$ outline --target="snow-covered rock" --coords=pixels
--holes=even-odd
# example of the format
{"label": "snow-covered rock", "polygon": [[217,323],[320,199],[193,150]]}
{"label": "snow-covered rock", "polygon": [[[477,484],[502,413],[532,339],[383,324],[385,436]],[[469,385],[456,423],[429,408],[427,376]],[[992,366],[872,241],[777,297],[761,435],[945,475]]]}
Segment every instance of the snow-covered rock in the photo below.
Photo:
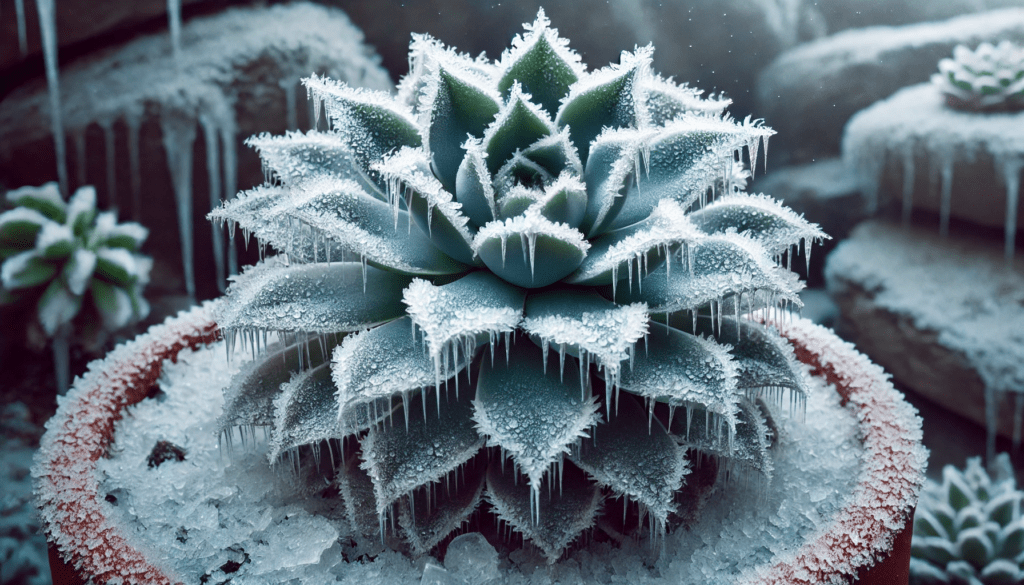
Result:
{"label": "snow-covered rock", "polygon": [[[826,255],[834,248],[836,244],[847,236],[856,224],[868,217],[865,204],[857,178],[837,157],[801,165],[778,168],[757,178],[750,191],[756,193],[763,192],[783,201],[787,206],[817,225],[833,239],[824,241],[813,250],[809,273],[805,276],[809,286],[822,286],[824,282],[822,272]],[[799,258],[794,261],[794,268],[800,269],[804,260]]]}
{"label": "snow-covered rock", "polygon": [[821,0],[815,0],[814,3],[828,25],[828,32],[832,33],[847,29],[874,26],[892,26],[947,19],[959,15],[1009,7],[1021,6],[1020,0]]}
{"label": "snow-covered rock", "polygon": [[1020,173],[1024,166],[1024,113],[980,113],[957,110],[946,106],[944,97],[934,85],[927,83],[907,88],[855,115],[847,126],[843,142],[844,161],[857,173],[870,207],[883,200],[899,201],[907,217],[915,207],[940,213],[940,232],[947,231],[950,216],[976,223],[1003,228],[1005,233],[1005,254],[1012,254],[1019,218],[1024,217],[1024,207],[1019,198]]}
{"label": "snow-covered rock", "polygon": [[[388,90],[393,84],[376,57],[362,42],[362,34],[341,11],[307,2],[261,8],[231,9],[213,16],[189,20],[182,29],[182,53],[175,60],[167,33],[143,37],[71,64],[59,73],[71,187],[87,183],[97,185],[101,207],[119,207],[123,219],[137,219],[152,230],[146,248],[157,260],[156,272],[185,274],[185,289],[192,294],[188,266],[193,263],[200,274],[198,297],[216,295],[216,255],[210,252],[213,229],[204,217],[214,198],[233,196],[236,190],[263,182],[258,157],[241,143],[243,139],[263,131],[279,133],[296,125],[308,128],[308,107],[299,80],[315,72],[359,86]],[[47,90],[41,78],[14,91],[0,103],[0,183],[10,187],[41,184],[56,177]],[[193,236],[198,254],[191,252]]]}
{"label": "snow-covered rock", "polygon": [[1018,258],[1012,267],[1007,265],[999,243],[962,233],[943,239],[932,229],[918,227],[904,228],[878,221],[861,224],[829,257],[826,270],[829,291],[841,309],[840,331],[876,362],[891,372],[903,385],[979,424],[986,424],[986,403],[997,409],[999,433],[1012,437],[1014,413],[1012,397],[1024,396],[1024,259]]}
{"label": "snow-covered rock", "polygon": [[877,27],[846,31],[798,46],[780,55],[761,73],[757,86],[757,114],[780,133],[772,144],[775,152],[785,160],[808,161],[815,157],[838,154],[844,124],[858,111],[906,86],[925,81],[936,71],[939,60],[950,55],[957,44],[976,45],[983,41],[1015,40],[1024,42],[1024,8],[1011,8],[957,17],[944,21],[896,27]]}

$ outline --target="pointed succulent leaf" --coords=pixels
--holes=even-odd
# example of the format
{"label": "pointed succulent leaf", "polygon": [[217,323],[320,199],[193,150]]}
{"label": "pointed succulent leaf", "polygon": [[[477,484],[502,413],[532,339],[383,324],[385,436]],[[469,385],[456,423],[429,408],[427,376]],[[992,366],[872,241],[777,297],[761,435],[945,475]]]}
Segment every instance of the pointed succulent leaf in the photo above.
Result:
{"label": "pointed succulent leaf", "polygon": [[43,214],[37,210],[24,207],[19,207],[0,214],[0,246],[17,250],[25,250],[34,247],[38,235],[45,225],[54,223]]}
{"label": "pointed succulent leaf", "polygon": [[498,90],[507,98],[516,82],[520,82],[524,91],[533,95],[533,101],[541,106],[552,116],[556,115],[561,100],[584,72],[579,55],[568,48],[568,40],[559,37],[556,29],[550,28],[550,23],[541,8],[533,25],[524,25],[526,32],[512,40],[512,47],[503,54],[499,66],[503,73],[498,82]]}
{"label": "pointed succulent leaf", "polygon": [[1024,498],[1024,494],[1018,491],[1009,491],[995,496],[990,500],[984,504],[984,511],[987,518],[998,523],[1000,526],[1004,527],[1020,517],[1020,510],[1022,498]]}
{"label": "pointed succulent leaf", "polygon": [[486,463],[480,455],[464,465],[464,469],[459,471],[454,479],[448,481],[443,489],[439,486],[415,490],[402,505],[398,523],[404,530],[415,555],[425,555],[440,542],[462,526],[482,501],[486,475]]}
{"label": "pointed succulent leaf", "polygon": [[1001,548],[998,552],[999,556],[1006,558],[1019,556],[1024,548],[1024,521],[1018,519],[1000,530],[998,540],[1001,544]]}
{"label": "pointed succulent leaf", "polygon": [[701,406],[733,426],[738,397],[735,391],[736,366],[726,347],[706,338],[691,335],[673,328],[655,325],[645,339],[645,348],[637,351],[631,366],[622,370],[620,381],[621,388],[637,395],[667,403],[672,406]]}
{"label": "pointed succulent leaf", "polygon": [[958,553],[958,557],[967,561],[977,567],[983,567],[994,558],[994,548],[983,527],[973,527],[961,531],[957,536],[955,545]]}
{"label": "pointed succulent leaf", "polygon": [[620,306],[605,299],[592,290],[582,289],[577,291],[558,290],[541,292],[529,295],[526,301],[522,328],[535,339],[542,348],[545,364],[549,348],[554,348],[560,355],[559,376],[563,375],[564,354],[568,353],[582,360],[581,378],[592,360],[601,367],[610,387],[615,386],[623,363],[632,358],[636,342],[648,333],[648,312],[642,303]]}
{"label": "pointed succulent leaf", "polygon": [[380,538],[380,523],[376,512],[373,482],[365,471],[356,457],[351,457],[346,460],[344,470],[337,475],[336,480],[339,492],[344,503],[345,515],[353,534],[369,538]]}
{"label": "pointed succulent leaf", "polygon": [[97,264],[97,255],[92,251],[87,249],[79,248],[70,257],[63,267],[62,275],[70,291],[76,295],[83,295],[93,276]]}
{"label": "pointed succulent leaf", "polygon": [[665,125],[683,114],[690,113],[712,116],[721,115],[730,104],[732,100],[721,98],[702,98],[702,91],[683,85],[678,85],[669,79],[665,79],[659,76],[652,76],[644,85],[645,102],[652,124],[658,126]]}
{"label": "pointed succulent leaf", "polygon": [[404,200],[417,224],[435,246],[456,261],[468,264],[474,264],[474,257],[471,249],[472,235],[469,228],[469,219],[461,211],[461,206],[431,172],[427,154],[421,149],[403,149],[373,167],[386,179],[393,209],[397,211],[400,200]]}
{"label": "pointed succulent leaf", "polygon": [[[64,223],[66,219],[66,205],[60,193],[56,182],[50,182],[38,187],[27,186],[7,191],[6,196],[7,202],[19,208],[31,209],[40,213],[48,219],[57,223]],[[1,216],[0,216],[0,225],[4,224]]]}
{"label": "pointed succulent leaf", "polygon": [[308,444],[315,444],[325,440],[340,438],[344,435],[367,429],[392,416],[391,399],[387,398],[375,400],[368,408],[352,411],[339,418],[336,411],[335,388],[331,374],[330,364],[324,363],[318,366],[294,374],[289,382],[281,385],[280,391],[273,401],[274,419],[267,459],[274,463],[282,452]]}
{"label": "pointed succulent leaf", "polygon": [[940,566],[945,567],[947,563],[956,559],[958,555],[955,549],[955,544],[946,539],[934,537],[916,537],[912,540],[911,551],[913,557],[930,561]]}
{"label": "pointed succulent leaf", "polygon": [[521,321],[525,292],[484,271],[471,273],[459,280],[442,286],[436,286],[424,280],[415,279],[403,293],[403,301],[407,306],[407,313],[422,335],[430,357],[433,361],[435,376],[439,376],[443,359],[459,345],[475,347],[478,342],[489,341],[494,345],[499,335],[512,333]]}
{"label": "pointed succulent leaf", "polygon": [[96,250],[95,275],[119,287],[129,287],[138,277],[138,269],[135,255],[122,248],[100,248]]}
{"label": "pointed succulent leaf", "polygon": [[300,132],[287,132],[282,136],[273,136],[268,133],[252,136],[245,143],[259,153],[266,175],[277,177],[284,186],[296,185],[312,176],[323,176],[356,181],[370,194],[383,200],[385,196],[376,183],[359,164],[351,147],[340,134],[311,130],[304,134]]}
{"label": "pointed succulent leaf", "polygon": [[279,259],[272,258],[245,272],[228,289],[228,301],[217,308],[216,319],[222,329],[260,329],[322,333],[355,331],[395,319],[403,315],[402,290],[411,281],[410,277],[391,273],[354,263],[341,263],[285,266]]}
{"label": "pointed succulent leaf", "polygon": [[116,214],[112,212],[104,212],[97,216],[96,223],[90,238],[90,243],[96,246],[102,246],[110,248],[122,248],[130,252],[137,252],[148,236],[148,229],[138,223],[133,222],[117,223]]}
{"label": "pointed succulent leaf", "polygon": [[[439,378],[435,378],[435,362],[423,349],[414,332],[411,318],[404,317],[381,326],[348,336],[333,352],[332,375],[336,390],[336,415],[343,419],[350,413],[372,407],[375,401],[401,394],[408,414],[408,398],[411,393],[437,384],[437,380],[446,381],[459,374],[473,357],[461,347],[454,348],[456,355],[454,359],[443,359]],[[360,430],[345,428],[346,434]]]}
{"label": "pointed succulent leaf", "polygon": [[763,245],[770,254],[778,255],[803,241],[807,249],[812,242],[828,237],[816,224],[812,224],[776,200],[765,195],[731,194],[720,198],[689,216],[699,229],[708,234],[723,233],[734,231],[747,236]]}
{"label": "pointed succulent leaf", "polygon": [[980,576],[982,583],[994,585],[1011,585],[1019,583],[1024,579],[1024,571],[1021,571],[1016,563],[1007,559],[994,559],[980,571]]}
{"label": "pointed succulent leaf", "polygon": [[739,123],[729,119],[690,115],[685,115],[669,123],[644,145],[646,156],[644,169],[630,186],[624,206],[611,224],[612,229],[628,225],[646,218],[661,199],[674,199],[685,207],[702,197],[715,181],[731,171],[734,156],[746,146],[749,150],[751,161],[756,161],[760,143],[774,134],[772,130],[749,120]]}
{"label": "pointed succulent leaf", "polygon": [[943,470],[943,489],[945,492],[945,499],[953,509],[958,512],[975,502],[974,492],[961,471],[952,466],[946,466]]}
{"label": "pointed succulent leaf", "polygon": [[396,101],[386,92],[351,87],[343,83],[314,75],[303,80],[317,113],[322,102],[331,120],[333,129],[339,134],[351,149],[355,159],[361,168],[368,169],[370,164],[387,154],[405,147],[420,147],[423,142],[415,117],[404,105]]}
{"label": "pointed succulent leaf", "polygon": [[668,435],[659,421],[652,421],[635,399],[621,399],[618,404],[617,411],[608,422],[596,428],[595,438],[582,440],[577,456],[570,455],[571,460],[598,482],[638,502],[656,518],[659,527],[663,529],[669,514],[675,511],[674,494],[682,485],[684,476],[689,473],[685,454]]}
{"label": "pointed succulent leaf", "polygon": [[481,138],[485,130],[499,112],[501,99],[485,79],[470,70],[460,67],[458,59],[447,59],[441,54],[433,58],[434,70],[428,80],[421,103],[421,109],[427,117],[424,126],[426,130],[426,140],[431,156],[430,163],[444,189],[454,193],[456,186],[456,175],[465,154],[462,144],[470,137]]}
{"label": "pointed succulent leaf", "polygon": [[407,426],[398,421],[372,428],[361,441],[363,459],[362,466],[373,481],[377,514],[383,517],[397,499],[412,492],[414,488],[438,481],[467,462],[483,447],[484,439],[477,434],[472,418],[471,392],[463,392],[457,400],[452,396],[437,415],[433,409],[423,407],[418,403],[427,399],[421,394],[416,396],[409,406]]}
{"label": "pointed succulent leaf", "polygon": [[555,463],[597,423],[599,418],[594,396],[587,397],[577,378],[573,376],[563,382],[556,371],[555,356],[545,356],[534,344],[521,342],[510,347],[508,360],[482,361],[474,404],[474,418],[481,433],[488,438],[488,446],[498,447],[512,456],[515,466],[527,475],[532,489],[538,493],[543,475]]}
{"label": "pointed succulent leaf", "polygon": [[753,469],[770,481],[772,477],[774,466],[769,450],[771,437],[769,429],[756,403],[748,399],[741,399],[738,404],[735,426],[731,428],[718,422],[724,420],[699,407],[688,408],[685,413],[676,413],[672,420],[670,432],[681,445],[710,455],[727,459]]}
{"label": "pointed succulent leaf", "polygon": [[588,207],[581,228],[590,238],[608,230],[613,220],[621,212],[631,188],[636,182],[641,172],[641,159],[644,155],[644,145],[654,136],[655,129],[618,128],[605,130],[591,144],[590,154],[585,167],[584,176],[588,194]]}
{"label": "pointed succulent leaf", "polygon": [[[499,520],[505,522],[541,549],[552,565],[579,534],[593,526],[602,501],[601,493],[597,485],[588,480],[583,472],[571,464],[565,464],[559,479],[559,489],[534,491],[527,482],[517,477],[517,472],[512,465],[501,465],[492,461],[487,471],[487,498]],[[556,481],[553,476],[549,481]]]}
{"label": "pointed succulent leaf", "polygon": [[499,204],[500,210],[497,216],[501,219],[506,219],[518,216],[523,214],[531,207],[535,206],[541,202],[545,195],[543,191],[539,189],[526,187],[522,185],[516,185],[507,191],[501,199]]}
{"label": "pointed succulent leaf", "polygon": [[487,155],[486,160],[489,172],[495,174],[510,157],[518,150],[524,150],[540,139],[555,132],[555,128],[546,112],[532,102],[528,94],[524,94],[520,84],[514,83],[507,100],[494,120],[486,129],[483,139],[484,148]]}
{"label": "pointed succulent leaf", "polygon": [[546,186],[542,198],[538,202],[541,215],[552,222],[557,224],[561,223],[573,228],[577,228],[583,220],[587,204],[586,186],[574,175],[564,171],[554,182]]}
{"label": "pointed succulent leaf", "polygon": [[571,139],[568,128],[563,128],[557,132],[542,138],[521,152],[524,156],[546,170],[552,176],[558,176],[566,171],[575,177],[583,176],[583,167],[577,150]]}
{"label": "pointed succulent leaf", "polygon": [[497,67],[482,53],[475,58],[445,46],[441,42],[427,34],[413,33],[409,53],[409,73],[399,81],[397,98],[400,103],[412,108],[418,113],[423,114],[431,103],[422,98],[438,60],[473,74],[486,81],[488,86],[493,86]]}
{"label": "pointed succulent leaf", "polygon": [[482,227],[473,240],[473,249],[483,262],[492,272],[510,283],[527,288],[539,288],[556,282],[569,275],[580,266],[590,246],[580,231],[565,224],[557,224],[545,218],[538,207],[530,207],[524,214],[501,221],[494,221]]}
{"label": "pointed succulent leaf", "polygon": [[76,237],[82,237],[86,234],[88,229],[92,224],[97,214],[96,207],[96,192],[94,187],[90,186],[85,186],[79,188],[71,197],[67,204],[66,223],[72,230]]}
{"label": "pointed succulent leaf", "polygon": [[920,509],[915,511],[914,522],[914,533],[927,537],[938,537],[942,539],[948,539],[949,535],[941,524],[924,505]]}
{"label": "pointed succulent leaf", "polygon": [[582,76],[580,80],[571,86],[569,94],[562,102],[556,118],[556,127],[570,126],[570,134],[583,163],[587,164],[591,142],[606,128],[644,127],[648,121],[645,105],[642,98],[642,86],[649,75],[653,48],[649,45],[631,53],[623,52],[619,64],[609,66]]}
{"label": "pointed succulent leaf", "polygon": [[292,197],[271,211],[277,216],[292,218],[309,226],[318,234],[333,241],[343,250],[359,257],[374,266],[386,270],[408,274],[451,274],[465,271],[467,267],[453,260],[432,244],[420,231],[409,226],[410,214],[369,196],[355,182],[324,178],[311,180],[303,184]]}
{"label": "pointed succulent leaf", "polygon": [[592,247],[580,267],[565,280],[569,283],[595,286],[611,284],[617,291],[619,281],[627,280],[626,287],[632,291],[634,279],[639,285],[650,270],[657,268],[683,245],[695,241],[701,237],[695,226],[691,223],[684,210],[674,201],[665,200],[661,202],[651,215],[644,221],[603,235],[592,241]]}
{"label": "pointed succulent leaf", "polygon": [[545,168],[532,161],[517,150],[496,173],[494,181],[494,187],[499,192],[506,192],[517,186],[525,186],[529,188],[540,188],[544,185],[552,182],[554,178]]}
{"label": "pointed succulent leaf", "polygon": [[56,266],[40,257],[39,252],[33,249],[15,255],[7,259],[0,267],[0,279],[5,289],[12,290],[37,286],[50,281],[57,272]]}
{"label": "pointed succulent leaf", "polygon": [[477,226],[483,225],[495,219],[498,213],[496,199],[491,175],[487,169],[486,159],[481,140],[466,140],[463,147],[467,153],[460,164],[456,177],[455,198],[462,206],[463,213]]}
{"label": "pointed succulent leaf", "polygon": [[218,427],[222,431],[235,427],[248,426],[271,427],[274,422],[274,399],[279,393],[281,385],[290,381],[294,373],[304,368],[315,368],[325,363],[325,352],[331,351],[337,343],[335,335],[329,335],[317,340],[305,340],[285,345],[278,343],[273,344],[253,360],[244,364],[238,373],[233,376],[228,386],[223,389],[224,397],[223,411],[218,420]]}
{"label": "pointed succulent leaf", "polygon": [[94,279],[89,283],[89,287],[94,305],[100,313],[105,329],[112,331],[124,326],[130,321],[135,312],[135,308],[130,295],[125,289],[105,282],[98,279]]}
{"label": "pointed succulent leaf", "polygon": [[37,307],[37,314],[39,321],[48,337],[53,337],[61,326],[71,321],[81,308],[82,298],[71,293],[59,279],[54,279],[46,288],[39,299]]}
{"label": "pointed succulent leaf", "polygon": [[46,259],[63,259],[68,257],[75,248],[75,242],[74,237],[71,231],[67,226],[51,222],[47,222],[40,231],[37,237],[35,247],[42,257]]}
{"label": "pointed succulent leaf", "polygon": [[670,258],[671,270],[667,263],[649,274],[644,280],[642,286],[631,290],[620,287],[615,293],[614,299],[619,303],[642,301],[648,304],[652,313],[669,313],[700,308],[711,302],[720,302],[727,297],[743,295],[738,307],[745,307],[755,291],[765,292],[776,303],[784,302],[802,306],[792,280],[783,274],[788,272],[773,264],[762,246],[745,237],[730,233],[704,237],[687,247],[683,266]]}

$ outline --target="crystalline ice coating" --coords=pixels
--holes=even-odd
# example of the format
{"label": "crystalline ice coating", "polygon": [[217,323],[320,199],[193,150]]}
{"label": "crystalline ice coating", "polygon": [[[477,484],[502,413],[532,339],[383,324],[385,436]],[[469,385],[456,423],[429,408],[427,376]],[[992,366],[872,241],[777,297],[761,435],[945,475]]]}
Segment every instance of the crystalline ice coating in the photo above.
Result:
{"label": "crystalline ice coating", "polygon": [[694,113],[715,116],[722,114],[731,103],[731,100],[719,97],[710,96],[706,99],[702,98],[703,91],[683,85],[677,85],[670,79],[666,79],[658,75],[653,75],[642,85],[644,92],[648,111],[651,118],[651,123],[656,126],[664,125],[684,113]]}
{"label": "crystalline ice coating", "polygon": [[196,132],[197,121],[190,115],[183,112],[164,111],[160,119],[165,152],[175,194],[183,269],[187,295],[195,300],[195,284],[192,219],[192,155]]}
{"label": "crystalline ice coating", "polygon": [[553,134],[557,131],[548,113],[530,101],[530,95],[523,92],[521,85],[517,81],[512,86],[506,101],[491,123],[486,129],[482,139],[487,156],[486,160],[490,173],[495,174],[502,165],[515,151],[525,149],[543,137]]}
{"label": "crystalline ice coating", "polygon": [[[222,178],[220,168],[220,135],[215,119],[208,115],[201,113],[199,119],[203,132],[207,157],[208,185],[211,212],[222,204],[221,189]],[[216,281],[219,291],[224,293],[226,284],[226,276],[225,255],[222,226],[216,222],[211,222],[212,238],[215,267]]]}
{"label": "crystalline ice coating", "polygon": [[778,201],[766,195],[729,194],[720,198],[688,216],[705,233],[723,233],[730,228],[761,243],[770,254],[777,255],[803,242],[808,249],[810,244],[829,237],[815,224],[809,222]]}
{"label": "crystalline ice coating", "polygon": [[[427,554],[437,544],[456,530],[463,526],[482,501],[485,473],[476,465],[484,465],[477,460],[468,461],[461,469],[452,472],[454,479],[445,478],[445,488],[441,488],[440,484],[429,485],[424,489],[416,489],[406,500],[402,506],[399,517],[399,524],[406,530],[407,536],[414,550],[421,554]],[[487,559],[480,559],[484,566],[474,565],[482,572],[486,570]]]}

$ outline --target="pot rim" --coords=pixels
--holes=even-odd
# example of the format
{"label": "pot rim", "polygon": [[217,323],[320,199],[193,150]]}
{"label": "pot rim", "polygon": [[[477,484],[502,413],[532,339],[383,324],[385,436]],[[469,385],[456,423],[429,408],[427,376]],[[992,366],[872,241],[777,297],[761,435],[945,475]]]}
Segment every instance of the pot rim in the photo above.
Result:
{"label": "pot rim", "polygon": [[[159,377],[165,359],[175,360],[182,349],[195,348],[220,339],[220,333],[211,315],[217,301],[211,301],[150,328],[146,333],[115,348],[106,358],[91,363],[66,396],[59,398],[57,412],[48,422],[32,471],[37,501],[48,539],[65,562],[97,582],[125,582],[167,585],[181,581],[148,561],[129,541],[118,524],[104,516],[98,492],[99,485],[96,464],[112,442],[115,424],[127,407],[144,399]],[[808,584],[842,582],[886,557],[914,511],[924,479],[927,452],[922,445],[921,419],[890,383],[888,374],[832,332],[805,319],[797,317],[783,323],[772,323],[793,345],[798,359],[811,367],[811,373],[835,385],[843,403],[858,419],[865,451],[859,479],[850,502],[837,513],[827,528],[775,564],[742,574],[738,582],[749,584]],[[836,560],[837,551],[846,553]]]}

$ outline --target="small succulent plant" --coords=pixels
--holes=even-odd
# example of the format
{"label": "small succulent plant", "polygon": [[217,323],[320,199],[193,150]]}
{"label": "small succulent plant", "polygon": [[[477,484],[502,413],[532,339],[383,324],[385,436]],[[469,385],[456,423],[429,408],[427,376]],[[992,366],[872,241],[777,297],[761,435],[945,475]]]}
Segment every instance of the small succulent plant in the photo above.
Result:
{"label": "small succulent plant", "polygon": [[138,252],[149,231],[135,222],[118,223],[114,212],[98,212],[96,208],[96,191],[90,186],[79,188],[67,202],[63,200],[54,182],[39,187],[25,187],[7,192],[6,201],[15,207],[0,215],[0,250],[2,285],[0,289],[0,303],[34,302],[39,325],[48,338],[54,338],[82,312],[83,306],[93,308],[99,330],[112,331],[145,317],[149,308],[141,292],[148,281],[151,259]]}
{"label": "small succulent plant", "polygon": [[996,45],[982,43],[973,51],[961,44],[954,48],[953,57],[939,61],[939,73],[932,75],[932,81],[945,94],[948,105],[958,109],[980,111],[1014,111],[1024,109],[1024,48],[1005,40]]}
{"label": "small succulent plant", "polygon": [[627,498],[656,535],[678,517],[692,457],[712,456],[722,470],[749,469],[771,478],[771,419],[784,395],[801,405],[807,387],[791,348],[775,331],[744,316],[799,305],[800,280],[780,264],[791,247],[825,237],[818,228],[767,196],[742,193],[749,172],[739,162],[745,146],[752,164],[773,132],[750,119],[739,122],[722,113],[728,104],[651,73],[652,47],[623,52],[619,63],[589,72],[541,12],[497,62],[467,57],[426,36],[413,37],[409,71],[395,97],[314,77],[304,80],[318,116],[325,107],[332,130],[250,138],[263,160],[269,181],[210,214],[278,251],[235,279],[215,314],[230,347],[241,342],[259,354],[226,388],[222,430],[268,428],[270,459],[311,446],[313,454],[358,444],[359,454],[339,468],[335,482],[356,532],[402,534],[414,554],[425,554],[486,501],[496,515],[555,561],[581,532],[592,528],[606,498]]}
{"label": "small succulent plant", "polygon": [[948,464],[943,470],[942,485],[932,482],[927,486],[915,515],[912,549],[912,582],[921,585],[948,584],[959,585],[991,585],[1016,584],[1024,581],[1024,520],[1021,516],[1021,505],[1024,493],[1018,490],[1008,455],[1003,454],[995,458],[992,477],[982,467],[980,458],[969,459],[964,472]]}

